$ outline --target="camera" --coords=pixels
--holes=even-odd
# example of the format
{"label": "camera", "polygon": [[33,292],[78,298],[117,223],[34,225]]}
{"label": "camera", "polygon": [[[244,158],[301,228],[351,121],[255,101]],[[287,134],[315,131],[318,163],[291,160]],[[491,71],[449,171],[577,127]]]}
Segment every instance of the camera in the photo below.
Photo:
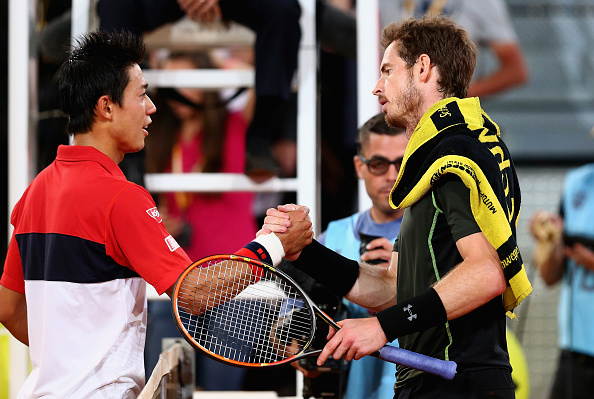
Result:
{"label": "camera", "polygon": [[[361,243],[359,251],[360,255],[362,255],[366,252],[367,252],[366,246],[372,241],[378,238],[382,238],[379,236],[373,236],[369,235],[359,232],[359,236],[361,241]],[[367,261],[365,262],[372,265],[376,265],[384,262],[383,260],[379,259],[376,259]]]}

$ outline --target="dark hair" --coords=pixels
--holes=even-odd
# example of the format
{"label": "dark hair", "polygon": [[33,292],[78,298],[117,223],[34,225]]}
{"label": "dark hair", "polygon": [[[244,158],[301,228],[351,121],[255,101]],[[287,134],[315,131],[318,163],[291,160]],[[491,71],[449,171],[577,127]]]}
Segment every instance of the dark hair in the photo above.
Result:
{"label": "dark hair", "polygon": [[79,37],[71,48],[69,57],[62,65],[59,71],[59,92],[61,108],[69,116],[68,130],[69,134],[84,133],[89,132],[94,121],[94,113],[97,101],[101,96],[106,95],[115,103],[121,105],[123,93],[129,82],[129,68],[141,62],[145,56],[145,46],[140,38],[128,32],[117,32],[95,31]]}
{"label": "dark hair", "polygon": [[449,19],[442,16],[428,15],[419,20],[409,19],[398,24],[393,22],[382,30],[381,45],[385,48],[396,41],[398,54],[404,60],[410,69],[422,54],[427,54],[430,58],[432,64],[436,66],[439,72],[439,91],[443,93],[445,97],[456,97],[463,98],[467,96],[470,83],[476,63],[476,47],[469,37],[466,31]]}
{"label": "dark hair", "polygon": [[[202,102],[203,123],[202,127],[203,135],[201,142],[202,165],[201,171],[205,173],[213,173],[220,172],[222,167],[224,142],[226,135],[226,125],[228,113],[224,103],[222,102],[218,91],[203,91]],[[151,134],[147,140],[146,146],[147,160],[146,166],[149,173],[160,173],[164,171],[170,161],[173,148],[178,138],[178,131],[180,127],[180,122],[167,104],[163,95],[158,91],[155,97],[155,103],[160,112],[151,125]],[[208,53],[201,51],[196,52],[174,52],[167,58],[172,59],[189,59],[197,69],[211,69],[215,67]]]}
{"label": "dark hair", "polygon": [[391,127],[386,123],[384,114],[381,113],[374,116],[367,121],[359,130],[357,144],[361,148],[366,146],[369,140],[369,137],[371,133],[382,135],[394,136],[405,133],[405,129],[401,127]]}

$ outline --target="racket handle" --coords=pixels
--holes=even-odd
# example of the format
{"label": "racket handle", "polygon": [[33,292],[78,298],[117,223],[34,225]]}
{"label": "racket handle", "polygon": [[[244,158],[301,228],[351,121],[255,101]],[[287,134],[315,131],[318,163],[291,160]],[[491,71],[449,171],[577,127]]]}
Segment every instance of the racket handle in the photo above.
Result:
{"label": "racket handle", "polygon": [[416,369],[429,373],[437,375],[448,380],[452,380],[456,373],[457,364],[452,361],[445,361],[392,346],[386,345],[372,355],[386,361]]}

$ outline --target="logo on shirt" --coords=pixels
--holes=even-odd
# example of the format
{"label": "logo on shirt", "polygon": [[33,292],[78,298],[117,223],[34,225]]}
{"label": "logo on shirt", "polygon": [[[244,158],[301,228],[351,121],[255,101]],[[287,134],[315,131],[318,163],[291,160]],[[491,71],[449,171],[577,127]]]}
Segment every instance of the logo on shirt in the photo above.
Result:
{"label": "logo on shirt", "polygon": [[174,238],[170,235],[164,239],[170,251],[173,252],[177,249],[181,247],[180,246]]}
{"label": "logo on shirt", "polygon": [[159,223],[163,222],[162,221],[158,209],[155,207],[154,207],[147,210],[146,209],[147,214],[157,221]]}

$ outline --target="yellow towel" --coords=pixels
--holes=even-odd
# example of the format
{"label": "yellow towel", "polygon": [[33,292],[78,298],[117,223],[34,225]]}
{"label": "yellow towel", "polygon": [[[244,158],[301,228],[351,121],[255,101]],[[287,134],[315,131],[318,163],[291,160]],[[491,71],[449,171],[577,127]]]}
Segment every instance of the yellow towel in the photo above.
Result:
{"label": "yellow towel", "polygon": [[532,291],[515,238],[515,231],[520,210],[520,192],[514,167],[505,144],[501,141],[499,128],[481,108],[478,98],[457,99],[447,98],[433,105],[425,114],[415,130],[407,147],[398,179],[391,192],[390,203],[392,207],[399,209],[411,206],[426,194],[437,180],[446,174],[452,173],[458,176],[470,190],[470,201],[472,212],[478,225],[488,240],[498,252],[508,285],[503,295],[504,308],[511,319],[515,317],[511,311]]}

